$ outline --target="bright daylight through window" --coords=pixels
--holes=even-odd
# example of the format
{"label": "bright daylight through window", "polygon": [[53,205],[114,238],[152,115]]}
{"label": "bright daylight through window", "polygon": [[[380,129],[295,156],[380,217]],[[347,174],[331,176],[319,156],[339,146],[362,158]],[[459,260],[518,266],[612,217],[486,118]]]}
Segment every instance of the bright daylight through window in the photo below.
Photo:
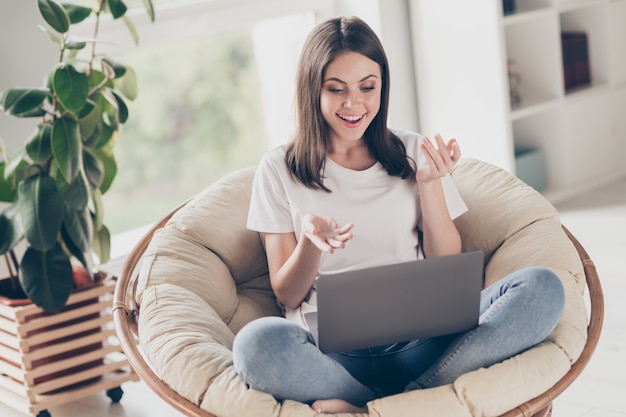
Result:
{"label": "bright daylight through window", "polygon": [[[155,25],[164,24],[159,40],[146,39],[145,27],[138,26],[140,44],[114,53],[120,61],[135,69],[138,81],[138,98],[128,103],[130,118],[124,126],[115,151],[119,172],[113,186],[104,197],[106,223],[114,235],[150,224],[190,197],[223,176],[239,168],[256,164],[266,150],[287,141],[293,122],[293,90],[296,65],[302,42],[315,23],[314,12],[298,13],[230,25],[217,31],[210,29],[193,30],[188,27],[189,23],[203,25],[202,16],[167,21],[167,14],[158,10]],[[154,2],[176,9],[177,0]],[[125,251],[130,248],[115,248],[115,239],[113,252]],[[174,29],[178,36],[167,36]],[[115,21],[117,31],[121,23]]]}

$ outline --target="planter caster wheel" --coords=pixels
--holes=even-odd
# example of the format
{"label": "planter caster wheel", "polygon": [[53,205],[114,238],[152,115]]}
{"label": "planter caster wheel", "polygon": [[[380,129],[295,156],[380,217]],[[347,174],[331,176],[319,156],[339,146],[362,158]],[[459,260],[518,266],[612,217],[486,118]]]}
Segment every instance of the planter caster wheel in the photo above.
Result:
{"label": "planter caster wheel", "polygon": [[110,398],[113,403],[119,403],[122,397],[124,392],[121,387],[117,387],[106,391],[107,396]]}
{"label": "planter caster wheel", "polygon": [[49,411],[47,410],[41,410],[37,415],[37,417],[51,417],[51,415]]}

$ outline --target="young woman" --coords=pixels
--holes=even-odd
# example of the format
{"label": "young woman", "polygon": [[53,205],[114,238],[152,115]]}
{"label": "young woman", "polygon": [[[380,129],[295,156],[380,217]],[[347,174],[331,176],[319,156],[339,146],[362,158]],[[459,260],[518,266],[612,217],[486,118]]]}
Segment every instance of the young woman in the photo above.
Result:
{"label": "young woman", "polygon": [[560,280],[549,270],[538,267],[527,268],[505,277],[482,292],[480,326],[466,333],[326,355],[315,346],[315,328],[310,328],[304,314],[316,313],[315,279],[319,272],[331,272],[459,253],[462,240],[452,220],[467,210],[449,175],[461,155],[458,143],[435,134],[432,140],[415,133],[387,128],[389,72],[385,51],[375,33],[359,18],[335,18],[318,25],[307,38],[300,58],[297,83],[297,130],[290,143],[270,151],[260,162],[254,181],[247,227],[263,233],[271,284],[278,301],[284,306],[286,318],[262,318],[249,323],[236,336],[233,349],[235,370],[254,389],[272,394],[279,399],[289,399],[309,403],[318,413],[367,412],[365,404],[372,399],[408,390],[432,387],[453,382],[460,374],[504,360],[541,342],[554,328],[562,315],[564,296]]}

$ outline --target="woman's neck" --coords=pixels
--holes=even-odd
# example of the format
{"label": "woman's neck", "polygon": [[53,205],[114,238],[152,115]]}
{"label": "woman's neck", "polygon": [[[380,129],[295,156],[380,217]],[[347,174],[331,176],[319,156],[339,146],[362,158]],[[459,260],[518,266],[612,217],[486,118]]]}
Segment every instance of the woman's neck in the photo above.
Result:
{"label": "woman's neck", "polygon": [[332,143],[326,156],[344,168],[360,171],[365,170],[373,166],[377,162],[373,156],[371,155],[367,146],[363,140],[357,142],[343,143]]}

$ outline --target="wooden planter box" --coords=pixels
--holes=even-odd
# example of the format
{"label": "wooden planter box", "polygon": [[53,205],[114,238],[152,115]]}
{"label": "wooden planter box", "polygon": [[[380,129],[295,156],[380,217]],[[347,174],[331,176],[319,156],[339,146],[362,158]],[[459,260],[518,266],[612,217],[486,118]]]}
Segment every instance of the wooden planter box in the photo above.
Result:
{"label": "wooden planter box", "polygon": [[111,308],[115,282],[109,278],[101,284],[72,294],[65,308],[58,313],[49,314],[33,304],[17,307],[0,304],[0,401],[26,414],[45,416],[49,414],[47,409],[105,390],[114,402],[118,402],[122,395],[121,384],[127,381],[139,379],[129,365],[118,343],[113,326]]}

